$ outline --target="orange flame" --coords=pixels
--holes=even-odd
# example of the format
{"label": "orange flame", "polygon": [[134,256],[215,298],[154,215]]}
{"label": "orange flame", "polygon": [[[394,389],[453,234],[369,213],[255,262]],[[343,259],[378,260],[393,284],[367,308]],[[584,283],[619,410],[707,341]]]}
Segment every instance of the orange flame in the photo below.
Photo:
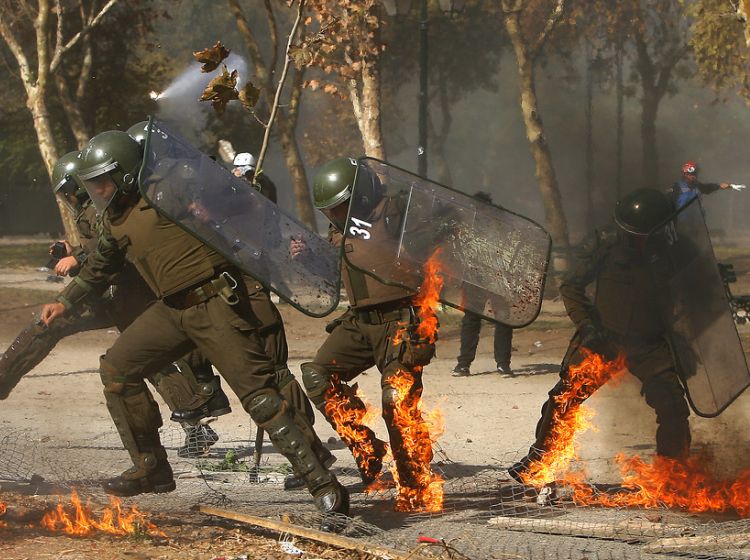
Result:
{"label": "orange flame", "polygon": [[[415,382],[414,376],[408,371],[400,370],[391,381],[391,385],[397,392],[397,398],[394,404],[393,423],[398,429],[402,440],[402,447],[393,450],[396,463],[390,468],[398,490],[394,510],[405,512],[421,511],[436,512],[442,509],[444,479],[431,471],[430,464],[432,457],[432,444],[444,432],[443,414],[438,410],[431,411],[423,417],[421,394],[412,392],[412,387]],[[398,466],[409,474],[410,481],[400,481]]]}
{"label": "orange flame", "polygon": [[[415,380],[414,374],[400,369],[391,381],[391,385],[397,393],[392,422],[399,431],[402,441],[400,448],[393,450],[395,462],[391,469],[397,488],[395,511],[417,511],[437,512],[443,508],[443,477],[431,472],[432,444],[444,431],[443,414],[438,410],[426,412],[423,417],[421,391],[412,391]],[[416,334],[421,343],[433,344],[437,339],[439,323],[435,311],[438,305],[444,281],[441,275],[442,265],[439,258],[442,249],[437,249],[424,265],[424,278],[418,294],[413,301],[420,319]],[[410,481],[400,480],[398,472],[399,465],[403,472],[408,472]],[[421,373],[422,367],[416,366],[414,373]],[[400,342],[400,336],[396,335],[394,343]]]}
{"label": "orange flame", "polygon": [[435,251],[424,265],[424,278],[419,292],[413,299],[414,306],[418,308],[420,322],[416,331],[420,338],[426,340],[431,344],[436,341],[439,324],[435,311],[439,303],[440,295],[445,281],[441,275],[442,265],[439,259],[442,249],[438,248]]}
{"label": "orange flame", "polygon": [[621,454],[616,457],[623,479],[625,491],[612,494],[596,492],[590,485],[574,484],[573,500],[580,505],[597,505],[609,507],[636,507],[652,508],[663,507],[678,508],[693,512],[720,512],[735,511],[742,517],[750,517],[750,468],[743,471],[735,480],[719,480],[710,472],[709,459],[704,453],[681,459],[657,456],[650,464],[638,456],[629,457]]}
{"label": "orange flame", "polygon": [[151,536],[167,537],[155,525],[148,521],[148,514],[139,511],[135,505],[131,506],[129,511],[122,510],[122,501],[110,495],[110,508],[105,508],[98,519],[92,514],[89,504],[83,505],[80,500],[75,490],[72,490],[70,500],[74,510],[71,516],[66,510],[65,505],[59,502],[55,509],[45,513],[41,521],[42,527],[54,532],[63,532],[70,535],[79,536],[86,536],[98,531],[116,535],[130,535],[140,533],[145,533]]}
{"label": "orange flame", "polygon": [[[558,405],[553,413],[552,428],[545,444],[545,450],[540,459],[532,461],[526,473],[521,474],[525,483],[534,486],[541,486],[559,479],[561,473],[567,473],[570,464],[577,456],[574,444],[574,436],[593,427],[591,420],[594,414],[592,410],[581,404],[605,383],[618,375],[625,367],[625,357],[620,355],[610,362],[585,348],[581,348],[584,358],[578,365],[568,365],[567,385],[564,392],[554,398]],[[568,473],[571,482],[573,477]]]}
{"label": "orange flame", "polygon": [[[6,505],[1,501],[0,502],[0,517],[1,517],[6,513],[7,509]],[[8,525],[2,520],[0,520],[0,528],[5,527]]]}
{"label": "orange flame", "polygon": [[539,486],[556,481],[573,489],[573,501],[579,505],[592,505],[608,507],[678,508],[693,512],[721,512],[734,511],[742,517],[750,517],[750,469],[744,470],[735,480],[719,480],[710,472],[709,459],[705,454],[680,459],[658,456],[650,463],[637,456],[617,455],[616,460],[621,470],[623,491],[612,493],[601,492],[585,481],[585,473],[570,471],[571,462],[578,457],[574,445],[574,436],[592,427],[593,412],[580,403],[609,380],[616,378],[625,367],[624,358],[620,356],[609,362],[585,350],[585,359],[577,366],[570,366],[568,389],[555,399],[560,405],[553,415],[553,428],[545,445],[547,449],[539,460],[532,462],[527,473],[521,475],[527,484]]}
{"label": "orange flame", "polygon": [[367,478],[374,478],[378,473],[369,471],[373,466],[369,459],[377,456],[371,430],[367,425],[381,412],[367,402],[361,390],[357,388],[354,399],[351,398],[351,394],[346,391],[338,378],[333,376],[325,397],[325,414],[334,427],[344,443],[349,447],[358,464]]}

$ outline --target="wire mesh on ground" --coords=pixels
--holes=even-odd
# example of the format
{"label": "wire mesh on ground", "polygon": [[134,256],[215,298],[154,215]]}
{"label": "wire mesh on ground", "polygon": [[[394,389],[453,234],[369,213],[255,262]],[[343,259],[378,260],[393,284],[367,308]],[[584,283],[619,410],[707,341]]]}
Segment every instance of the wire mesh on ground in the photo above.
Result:
{"label": "wire mesh on ground", "polygon": [[[334,473],[351,490],[352,518],[341,528],[344,535],[414,553],[414,557],[456,558],[611,559],[688,557],[693,558],[750,558],[750,521],[726,515],[691,514],[664,508],[650,509],[585,507],[575,504],[564,486],[538,489],[521,485],[509,478],[505,469],[522,455],[510,452],[499,458],[496,465],[473,465],[452,461],[436,444],[434,468],[444,479],[444,509],[438,513],[394,513],[395,487],[387,474],[377,491],[367,493],[345,449],[337,453],[344,466],[334,465]],[[132,499],[139,507],[153,511],[180,511],[197,504],[220,506],[249,514],[270,517],[313,528],[319,527],[321,520],[306,490],[283,491],[283,479],[291,470],[266,440],[260,469],[254,468],[252,443],[248,440],[222,440],[197,458],[177,457],[177,451],[188,443],[181,428],[169,426],[160,431],[177,479],[177,490],[169,494],[142,495]],[[128,468],[130,462],[114,430],[80,442],[39,436],[25,428],[6,429],[0,439],[0,496],[7,492],[43,494],[66,494],[73,487],[94,501],[105,500],[100,481]],[[585,461],[589,472],[608,472],[610,460]],[[600,483],[592,487],[596,493],[622,490],[617,485]],[[416,545],[420,536],[436,541]]]}

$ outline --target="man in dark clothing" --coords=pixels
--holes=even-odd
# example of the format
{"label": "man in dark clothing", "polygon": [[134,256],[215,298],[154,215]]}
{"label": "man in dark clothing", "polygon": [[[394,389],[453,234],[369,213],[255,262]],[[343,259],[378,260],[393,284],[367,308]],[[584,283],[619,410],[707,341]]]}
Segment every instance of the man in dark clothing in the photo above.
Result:
{"label": "man in dark clothing", "polygon": [[672,195],[677,209],[683,208],[686,205],[694,198],[703,194],[710,194],[720,189],[724,190],[733,187],[728,183],[703,183],[698,181],[698,166],[695,161],[689,160],[682,165],[682,176],[672,187]]}
{"label": "man in dark clothing", "polygon": [[265,173],[262,173],[256,177],[256,158],[251,154],[247,152],[237,153],[234,159],[232,173],[237,177],[243,178],[256,188],[260,193],[273,202],[277,204],[277,190],[275,185]]}
{"label": "man in dark clothing", "polygon": [[[627,369],[642,382],[642,392],[648,405],[655,409],[657,422],[656,451],[658,455],[679,458],[688,454],[691,438],[688,420],[689,408],[685,398],[685,392],[675,366],[665,324],[660,311],[668,292],[653,272],[652,266],[657,258],[651,246],[654,228],[664,224],[673,213],[673,205],[666,195],[653,189],[638,189],[616,204],[615,217],[617,227],[601,230],[581,247],[578,264],[559,288],[568,314],[577,327],[562,363],[559,381],[550,392],[536,428],[536,439],[527,456],[509,469],[510,475],[521,483],[534,460],[540,459],[548,448],[555,427],[569,410],[593,394],[605,380],[583,384],[576,394],[570,383],[569,368],[580,364],[591,351],[608,359],[624,354]],[[593,302],[586,296],[586,288],[596,281],[596,294]]]}

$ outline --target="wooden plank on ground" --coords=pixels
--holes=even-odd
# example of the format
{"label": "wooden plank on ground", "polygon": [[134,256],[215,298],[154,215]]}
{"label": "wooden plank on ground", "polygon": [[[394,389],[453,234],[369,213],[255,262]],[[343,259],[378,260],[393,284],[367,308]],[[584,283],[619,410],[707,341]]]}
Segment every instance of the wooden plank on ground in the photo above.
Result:
{"label": "wooden plank on ground", "polygon": [[488,523],[498,528],[507,530],[584,537],[604,538],[626,540],[642,540],[655,537],[675,537],[685,535],[689,528],[677,525],[667,525],[658,523],[629,521],[616,523],[600,523],[541,518],[531,518],[504,516],[489,518]]}
{"label": "wooden plank on ground", "polygon": [[216,516],[241,522],[271,530],[289,534],[321,543],[348,550],[353,550],[365,553],[388,560],[420,560],[424,557],[381,546],[372,544],[365,541],[342,536],[327,532],[304,527],[277,520],[206,506],[201,506],[198,510],[202,513]]}

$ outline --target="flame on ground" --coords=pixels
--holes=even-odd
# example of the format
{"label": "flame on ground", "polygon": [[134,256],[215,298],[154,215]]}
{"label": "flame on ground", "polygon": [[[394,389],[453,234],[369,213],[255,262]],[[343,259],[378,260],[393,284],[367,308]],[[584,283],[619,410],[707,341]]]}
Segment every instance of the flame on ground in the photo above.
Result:
{"label": "flame on ground", "polygon": [[139,511],[135,505],[131,506],[129,510],[123,510],[121,501],[114,496],[110,496],[110,507],[103,510],[100,515],[95,516],[92,512],[89,504],[82,504],[75,490],[72,490],[69,506],[72,506],[72,513],[66,512],[66,505],[59,503],[54,510],[48,511],[42,519],[40,526],[54,532],[63,532],[69,535],[80,536],[86,536],[98,531],[121,536],[127,535],[144,534],[155,536],[166,537],[167,536],[148,520],[148,514]]}
{"label": "flame on ground", "polygon": [[[1,517],[6,513],[7,509],[6,505],[1,501],[0,502],[0,517]],[[7,526],[6,522],[0,519],[0,528],[3,527]]]}
{"label": "flame on ground", "polygon": [[564,472],[572,483],[577,479],[573,474],[568,472],[571,462],[578,456],[574,446],[574,436],[593,427],[591,420],[595,413],[590,408],[583,406],[583,402],[605,383],[614,378],[625,369],[625,356],[619,355],[614,360],[608,361],[601,356],[582,347],[583,359],[578,365],[568,365],[568,382],[565,391],[554,398],[558,406],[553,413],[552,428],[545,444],[546,449],[540,459],[532,462],[527,472],[522,475],[525,483],[534,486],[541,486],[559,479]]}
{"label": "flame on ground", "polygon": [[579,365],[569,367],[570,381],[568,389],[555,399],[561,405],[555,413],[553,423],[554,427],[546,445],[548,449],[539,460],[531,463],[528,474],[523,475],[525,483],[534,486],[541,486],[555,481],[572,489],[575,504],[610,507],[677,508],[693,512],[708,512],[717,513],[735,511],[740,517],[750,517],[750,469],[745,469],[735,480],[719,480],[711,473],[709,457],[703,453],[682,459],[657,456],[649,463],[639,456],[617,455],[616,460],[620,468],[623,490],[615,493],[602,492],[585,482],[586,472],[570,470],[571,462],[577,458],[574,436],[592,428],[593,411],[582,405],[583,400],[609,380],[616,379],[625,366],[622,355],[609,362],[597,355],[587,351],[584,359]]}
{"label": "flame on ground", "polygon": [[609,507],[635,507],[652,508],[663,507],[678,508],[693,512],[710,512],[717,513],[734,511],[741,517],[750,517],[750,469],[745,469],[735,480],[719,480],[710,472],[708,455],[700,454],[681,459],[657,456],[650,463],[637,456],[628,457],[622,454],[616,457],[623,479],[624,491],[613,494],[596,492],[589,484],[574,484],[573,500],[580,505],[597,505]]}

